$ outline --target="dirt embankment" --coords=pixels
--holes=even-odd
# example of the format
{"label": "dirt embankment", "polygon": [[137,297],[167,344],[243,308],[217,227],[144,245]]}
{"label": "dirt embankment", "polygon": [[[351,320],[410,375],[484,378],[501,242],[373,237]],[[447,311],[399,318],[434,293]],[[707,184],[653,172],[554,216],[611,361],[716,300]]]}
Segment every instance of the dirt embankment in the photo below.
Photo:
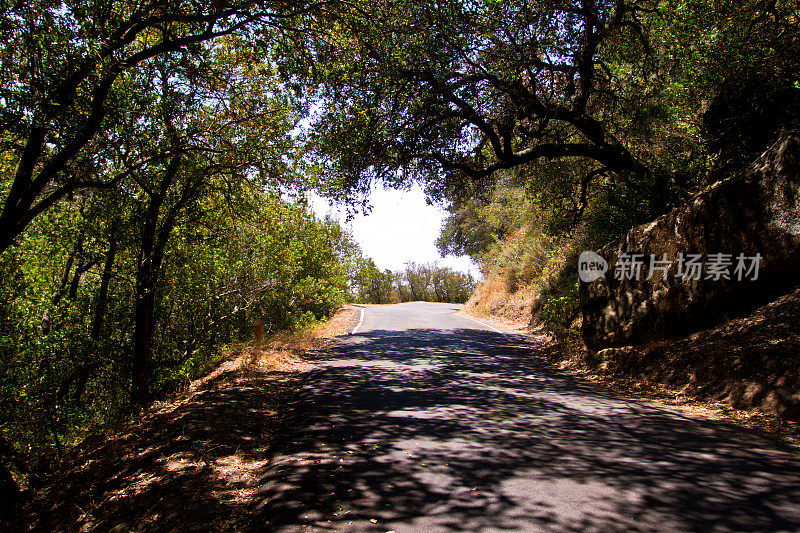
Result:
{"label": "dirt embankment", "polygon": [[281,333],[266,339],[260,351],[251,344],[240,347],[212,373],[193,382],[185,393],[169,402],[152,407],[150,412],[130,421],[117,431],[110,431],[88,439],[72,451],[46,487],[33,494],[15,510],[10,523],[0,522],[0,530],[9,531],[234,531],[254,528],[250,513],[259,500],[258,488],[272,457],[283,444],[275,437],[285,418],[290,415],[292,401],[309,370],[313,368],[312,355],[334,337],[348,332],[359,309],[347,305],[329,321],[315,330],[299,334]]}
{"label": "dirt embankment", "polygon": [[521,288],[513,293],[508,290],[507,281],[497,274],[492,274],[480,283],[464,307],[464,312],[478,317],[483,316],[493,317],[509,324],[523,324],[527,325],[530,321],[536,296],[536,292],[526,287]]}
{"label": "dirt embankment", "polygon": [[631,378],[680,389],[681,395],[727,403],[731,408],[743,410],[757,410],[790,424],[800,423],[800,287],[746,316],[727,321],[715,327],[702,330],[682,339],[661,341],[639,346],[606,349],[597,353],[597,366],[605,375]]}

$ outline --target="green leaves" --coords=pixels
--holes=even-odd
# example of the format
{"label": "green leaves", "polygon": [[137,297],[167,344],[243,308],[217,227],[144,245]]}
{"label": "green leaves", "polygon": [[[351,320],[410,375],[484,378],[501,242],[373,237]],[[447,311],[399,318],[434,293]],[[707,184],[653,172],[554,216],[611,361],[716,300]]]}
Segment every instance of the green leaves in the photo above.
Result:
{"label": "green leaves", "polygon": [[[12,196],[21,190],[15,178],[33,122],[45,129],[41,150],[27,181],[80,134],[90,113],[97,112],[91,127],[39,193],[55,200],[18,231],[18,243],[0,253],[0,403],[15,407],[0,414],[0,426],[20,448],[40,449],[71,443],[125,412],[130,406],[130,385],[138,352],[136,304],[148,297],[150,362],[143,376],[156,396],[165,394],[180,381],[201,375],[227,353],[227,345],[248,340],[254,318],[261,317],[269,330],[302,327],[330,315],[347,297],[345,237],[336,223],[317,220],[307,208],[285,199],[310,185],[303,148],[293,132],[305,105],[277,75],[270,55],[251,47],[242,35],[227,35],[201,45],[199,41],[118,69],[125,58],[201,27],[192,22],[162,25],[135,35],[121,31],[135,7],[116,5],[115,17],[99,20],[95,11],[103,6],[83,7],[82,23],[70,20],[70,7],[48,12],[31,47],[42,53],[19,60],[26,47],[0,51],[3,126],[0,180],[7,214],[21,205]],[[50,95],[43,108],[39,81],[54,86],[79,70],[73,90]],[[205,7],[154,2],[153,16],[180,11],[193,20]],[[26,28],[19,24],[9,41],[26,38]],[[22,72],[33,59],[40,60],[39,70]],[[119,48],[110,51],[108,42],[125,39]],[[36,190],[25,196],[36,200]]]}
{"label": "green leaves", "polygon": [[415,301],[424,301],[458,303],[465,303],[475,287],[475,280],[469,275],[435,264],[417,264],[409,261],[403,271],[395,272],[388,270],[381,271],[370,258],[360,262],[353,281],[356,301],[364,303],[381,304]]}

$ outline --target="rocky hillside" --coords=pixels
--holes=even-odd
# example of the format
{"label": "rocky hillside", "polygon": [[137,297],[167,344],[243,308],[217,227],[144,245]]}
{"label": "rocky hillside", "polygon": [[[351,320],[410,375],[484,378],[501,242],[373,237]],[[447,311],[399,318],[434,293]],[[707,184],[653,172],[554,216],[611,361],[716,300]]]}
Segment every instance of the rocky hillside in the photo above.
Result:
{"label": "rocky hillside", "polygon": [[643,345],[604,349],[597,353],[599,369],[608,375],[622,377],[631,377],[652,383],[662,383],[697,398],[723,401],[738,409],[758,409],[791,420],[800,420],[800,301],[800,286],[789,293],[743,317],[726,321],[714,327],[701,330],[685,338],[648,343]]}
{"label": "rocky hillside", "polygon": [[[467,305],[467,311],[549,328],[559,341],[556,358],[569,359],[607,380],[668,388],[686,398],[723,403],[733,408],[757,411],[787,422],[800,422],[800,268],[800,133],[788,132],[745,171],[695,196],[691,201],[648,224],[639,225],[597,251],[608,264],[603,275],[589,283],[579,283],[580,299],[569,293],[577,280],[578,254],[584,242],[578,235],[547,254],[546,266],[527,283],[510,283],[506,270],[496,269],[480,284]],[[507,237],[502,249],[512,249],[526,238],[520,231]],[[692,272],[690,262],[694,257],[700,272]],[[633,257],[633,264],[620,265]],[[662,263],[651,263],[651,256]]]}
{"label": "rocky hillside", "polygon": [[609,270],[597,279],[580,285],[583,339],[591,349],[600,349],[683,335],[730,316],[748,312],[773,295],[780,294],[800,280],[800,132],[792,132],[785,135],[744,172],[729,179],[694,197],[686,206],[675,209],[650,223],[633,228],[623,237],[604,246],[598,253],[607,262]]}

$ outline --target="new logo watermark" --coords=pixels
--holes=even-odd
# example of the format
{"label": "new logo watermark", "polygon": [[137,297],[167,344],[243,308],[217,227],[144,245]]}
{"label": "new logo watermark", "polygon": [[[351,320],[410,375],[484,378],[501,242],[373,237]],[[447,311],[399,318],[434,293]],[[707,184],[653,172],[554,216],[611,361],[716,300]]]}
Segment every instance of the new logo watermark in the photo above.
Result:
{"label": "new logo watermark", "polygon": [[[660,276],[664,282],[668,278],[670,271],[674,272],[674,277],[683,280],[708,280],[717,281],[721,280],[754,281],[758,279],[762,257],[759,253],[749,256],[741,253],[735,256],[729,253],[693,254],[679,253],[676,259],[668,259],[665,253],[660,257],[653,254],[648,255],[641,253],[621,253],[618,258],[613,269],[614,279],[621,280],[627,279],[639,281],[643,274],[643,266],[646,273],[646,280]],[[590,251],[585,251],[580,254],[578,262],[578,271],[580,280],[586,283],[590,283],[605,276],[609,269],[609,264],[602,256]]]}
{"label": "new logo watermark", "polygon": [[603,277],[608,270],[608,263],[602,256],[590,251],[585,251],[580,254],[579,259],[578,271],[580,280],[586,283],[592,282]]}

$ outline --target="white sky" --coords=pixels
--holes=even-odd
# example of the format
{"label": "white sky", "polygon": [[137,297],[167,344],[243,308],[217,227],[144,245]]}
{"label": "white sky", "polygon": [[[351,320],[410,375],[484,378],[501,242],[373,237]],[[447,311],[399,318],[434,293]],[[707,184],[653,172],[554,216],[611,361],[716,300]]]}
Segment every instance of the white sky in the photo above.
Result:
{"label": "white sky", "polygon": [[436,262],[462,272],[469,272],[477,279],[481,278],[479,269],[468,256],[441,258],[435,245],[442,223],[447,214],[442,208],[426,204],[426,197],[420,186],[415,184],[408,192],[386,189],[379,185],[373,186],[369,200],[373,210],[367,215],[358,214],[349,222],[345,222],[344,209],[331,205],[329,201],[314,194],[309,194],[309,202],[316,215],[322,217],[330,213],[349,229],[367,257],[372,258],[380,269],[401,270],[408,261],[420,263]]}

